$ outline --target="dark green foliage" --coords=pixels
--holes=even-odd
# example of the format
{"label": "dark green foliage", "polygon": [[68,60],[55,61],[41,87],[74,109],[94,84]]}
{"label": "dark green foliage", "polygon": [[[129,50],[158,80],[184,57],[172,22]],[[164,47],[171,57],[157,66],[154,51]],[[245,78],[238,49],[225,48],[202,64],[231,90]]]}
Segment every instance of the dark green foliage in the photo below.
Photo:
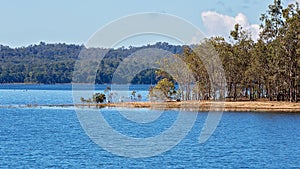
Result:
{"label": "dark green foliage", "polygon": [[[107,50],[98,48],[94,49],[87,49],[83,46],[62,44],[46,44],[42,42],[38,45],[31,45],[27,47],[13,48],[6,46],[0,45],[0,83],[41,83],[45,84],[62,83],[68,83],[72,82],[72,77],[75,63],[82,49],[86,50],[92,55],[100,51]],[[135,52],[142,49],[151,48],[159,48],[174,53],[182,53],[182,47],[159,42],[153,45],[149,45],[140,47],[131,47],[127,49],[126,48],[110,49],[98,67],[97,61],[92,61],[86,65],[93,65],[99,68],[97,73],[95,82],[101,84],[110,83],[112,78],[113,74],[121,61]],[[134,79],[131,79],[131,82],[136,84],[151,83],[156,83],[155,75],[153,76],[155,70],[151,69],[140,72]],[[88,80],[92,78],[89,74],[88,68],[87,71],[81,70],[81,77]],[[137,64],[143,64],[142,61]]]}
{"label": "dark green foliage", "polygon": [[106,99],[106,98],[105,94],[99,93],[95,93],[93,96],[93,101],[97,103],[103,103]]}
{"label": "dark green foliage", "polygon": [[151,87],[149,90],[149,94],[150,100],[159,100],[166,101],[172,98],[176,93],[175,87],[174,83],[166,78],[160,80],[155,87]]}

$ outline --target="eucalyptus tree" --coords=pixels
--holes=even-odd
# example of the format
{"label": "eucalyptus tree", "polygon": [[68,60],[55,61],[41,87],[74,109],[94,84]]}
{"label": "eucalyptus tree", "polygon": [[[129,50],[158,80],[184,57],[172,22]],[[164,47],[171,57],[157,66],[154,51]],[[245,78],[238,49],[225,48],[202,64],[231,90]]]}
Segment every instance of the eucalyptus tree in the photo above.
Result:
{"label": "eucalyptus tree", "polygon": [[283,17],[282,13],[283,7],[281,1],[282,0],[274,0],[273,4],[269,5],[268,9],[266,13],[261,15],[260,19],[261,21],[261,26],[262,32],[261,30],[260,38],[266,43],[267,47],[266,54],[265,56],[267,61],[266,68],[268,72],[267,73],[267,97],[269,97],[271,101],[278,93],[278,87],[280,83],[284,83],[280,80],[279,74],[280,75],[282,59],[281,56],[281,46],[280,41],[276,38],[280,35],[280,30],[284,25]]}
{"label": "eucalyptus tree", "polygon": [[299,53],[300,45],[300,15],[299,4],[297,3],[295,4],[290,4],[287,8],[283,10],[284,25],[280,30],[280,32],[278,38],[280,42],[283,53],[284,64],[282,69],[283,69],[285,77],[284,76],[288,89],[288,95],[289,101],[297,101],[297,95],[299,88],[299,72],[300,68],[298,64],[298,63],[300,59],[300,51]]}
{"label": "eucalyptus tree", "polygon": [[158,101],[156,100],[165,101],[170,100],[176,93],[175,86],[173,82],[166,78],[164,78],[160,80],[155,87],[151,87],[149,90],[149,96],[151,101]]}
{"label": "eucalyptus tree", "polygon": [[[210,93],[211,89],[209,78],[209,76],[204,65],[203,61],[205,53],[205,48],[202,42],[202,44],[195,45],[192,47],[193,49],[186,47],[184,49],[183,56],[181,56],[186,64],[187,64],[193,75],[195,82],[195,83],[191,89],[190,85],[188,89],[190,91],[192,90],[193,95],[190,97],[190,94],[185,96],[190,98],[196,100],[204,99],[205,96],[210,97],[211,91]],[[194,52],[196,51],[197,53]]]}
{"label": "eucalyptus tree", "polygon": [[234,41],[234,43],[232,47],[232,51],[234,62],[234,76],[232,76],[233,80],[232,78],[234,89],[234,98],[236,101],[238,93],[241,96],[248,97],[249,90],[252,90],[253,86],[253,80],[251,77],[247,77],[246,71],[250,68],[251,55],[251,51],[253,47],[254,42],[251,38],[250,33],[245,30],[238,24],[234,25],[234,30],[231,31],[230,34]]}
{"label": "eucalyptus tree", "polygon": [[253,83],[253,99],[257,99],[262,98],[264,97],[266,93],[267,81],[268,77],[267,75],[269,68],[267,57],[265,57],[267,49],[266,44],[265,42],[260,39],[254,44],[252,51],[251,49],[251,60],[250,65],[246,72],[247,77],[252,79]]}

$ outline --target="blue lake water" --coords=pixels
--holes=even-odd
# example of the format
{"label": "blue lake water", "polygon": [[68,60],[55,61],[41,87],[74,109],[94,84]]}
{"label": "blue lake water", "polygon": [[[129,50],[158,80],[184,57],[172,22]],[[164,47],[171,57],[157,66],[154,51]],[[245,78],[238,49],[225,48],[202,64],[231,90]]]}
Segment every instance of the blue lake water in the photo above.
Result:
{"label": "blue lake water", "polygon": [[[73,98],[72,85],[68,84],[50,85],[23,84],[0,84],[0,105],[14,106],[30,104],[34,105],[35,104],[39,105],[52,104],[73,104]],[[120,96],[130,97],[133,90],[136,91],[136,95],[140,94],[142,97],[141,101],[147,101],[148,90],[150,85],[131,85],[125,90],[120,91],[118,87],[114,87],[112,92],[117,93],[119,98]],[[105,93],[104,91],[108,85],[95,85],[95,92]],[[85,99],[91,98],[91,95],[85,95],[85,92],[81,92],[83,93],[82,97],[87,98]],[[91,85],[86,85],[88,89]]]}
{"label": "blue lake water", "polygon": [[[177,145],[170,150],[159,155],[147,158],[129,158],[115,155],[105,150],[90,139],[81,126],[75,110],[71,108],[56,108],[39,107],[35,108],[0,108],[0,168],[126,168],[287,168],[300,167],[300,114],[260,113],[241,113],[225,112],[216,130],[207,142],[199,145],[198,138],[208,113],[198,113],[195,124],[186,137]],[[46,104],[72,103],[72,93],[69,85],[47,86],[25,85],[0,86],[0,104],[5,105],[32,104]],[[179,114],[174,110],[166,111],[152,123],[139,124],[131,122],[122,117],[116,108],[105,108],[100,111],[112,127],[125,135],[142,138],[154,136],[161,133],[173,124]],[[141,109],[135,109],[132,113],[142,112],[146,111],[155,113],[155,110]],[[187,117],[192,112],[186,112]]]}

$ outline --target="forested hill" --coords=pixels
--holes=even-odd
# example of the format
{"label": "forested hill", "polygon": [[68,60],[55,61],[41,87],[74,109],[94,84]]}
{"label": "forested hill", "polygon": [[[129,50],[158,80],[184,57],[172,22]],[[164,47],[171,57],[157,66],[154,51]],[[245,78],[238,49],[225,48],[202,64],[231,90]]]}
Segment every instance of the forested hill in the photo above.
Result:
{"label": "forested hill", "polygon": [[[40,44],[17,48],[11,48],[7,46],[0,45],[0,83],[42,83],[46,84],[63,83],[70,83],[72,80],[72,75],[75,63],[81,50],[83,49],[88,50],[104,50],[102,49],[85,49],[85,46],[81,45],[65,44],[48,44],[41,42]],[[121,48],[115,49],[110,49],[101,63],[96,78],[96,83],[102,84],[105,83],[110,83],[112,75],[121,61],[128,56],[139,50],[150,48],[156,48],[168,51],[175,54],[179,54],[183,52],[183,47],[179,46],[171,45],[167,43],[158,42],[157,44],[138,47]],[[146,70],[137,75],[133,80],[132,83],[140,84],[145,83],[156,83],[155,73],[154,70]]]}

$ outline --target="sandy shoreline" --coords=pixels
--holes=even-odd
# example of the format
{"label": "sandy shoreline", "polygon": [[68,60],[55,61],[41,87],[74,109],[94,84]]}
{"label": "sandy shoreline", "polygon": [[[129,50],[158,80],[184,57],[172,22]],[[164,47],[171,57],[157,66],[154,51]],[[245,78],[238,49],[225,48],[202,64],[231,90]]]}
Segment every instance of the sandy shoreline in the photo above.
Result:
{"label": "sandy shoreline", "polygon": [[87,107],[96,108],[113,107],[136,108],[145,108],[161,110],[162,109],[179,109],[189,111],[199,111],[204,112],[213,111],[236,112],[271,112],[282,113],[286,112],[295,113],[300,113],[300,103],[282,102],[278,102],[272,101],[274,102],[264,101],[248,101],[226,102],[222,102],[200,101],[186,101],[182,102],[134,102],[112,103],[105,103],[97,104],[93,103],[71,104],[60,104],[38,105],[34,104],[34,105],[29,104],[25,105],[17,105],[13,106],[7,105],[0,105],[0,108],[14,108],[49,107],[74,107],[83,108]]}
{"label": "sandy shoreline", "polygon": [[93,104],[80,104],[74,106],[88,106],[109,107],[118,107],[139,108],[162,109],[171,109],[173,108],[194,111],[214,111],[247,112],[289,112],[300,113],[300,103],[282,102],[255,101],[253,102],[248,101],[230,102],[221,102],[199,101],[189,101],[185,102],[135,102],[115,103]]}

